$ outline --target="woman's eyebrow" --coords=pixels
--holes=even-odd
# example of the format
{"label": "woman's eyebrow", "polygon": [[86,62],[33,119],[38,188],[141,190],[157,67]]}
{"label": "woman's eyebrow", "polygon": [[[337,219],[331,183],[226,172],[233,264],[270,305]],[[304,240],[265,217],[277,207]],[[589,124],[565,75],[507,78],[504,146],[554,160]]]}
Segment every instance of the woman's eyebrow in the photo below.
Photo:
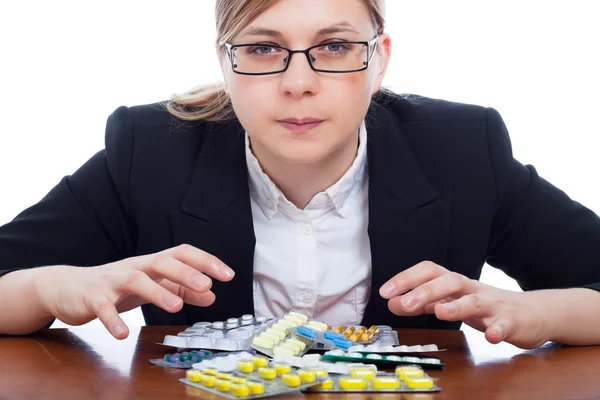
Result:
{"label": "woman's eyebrow", "polygon": [[[321,36],[329,34],[344,32],[348,32],[359,33],[355,27],[351,24],[349,22],[343,21],[322,29],[317,32],[315,36]],[[258,27],[252,27],[244,31],[241,36],[264,36],[275,37],[279,38],[284,37],[282,33],[276,30],[266,28]]]}

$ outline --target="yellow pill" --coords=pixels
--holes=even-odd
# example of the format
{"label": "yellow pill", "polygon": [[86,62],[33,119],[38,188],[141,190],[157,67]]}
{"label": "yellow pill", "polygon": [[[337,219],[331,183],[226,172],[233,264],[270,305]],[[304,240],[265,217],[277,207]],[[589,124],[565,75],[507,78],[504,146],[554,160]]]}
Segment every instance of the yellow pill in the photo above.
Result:
{"label": "yellow pill", "polygon": [[255,367],[259,368],[262,367],[266,367],[268,364],[268,359],[267,359],[264,357],[258,356],[254,356],[253,358],[252,356],[252,361]]}
{"label": "yellow pill", "polygon": [[303,341],[299,339],[295,338],[291,338],[287,340],[286,339],[285,343],[291,343],[295,345],[299,346],[301,351],[305,349],[306,347],[306,343]]}
{"label": "yellow pill", "polygon": [[264,393],[265,389],[264,383],[249,381],[248,380],[247,385],[251,393],[255,395],[259,395]]}
{"label": "yellow pill", "polygon": [[271,335],[275,335],[280,341],[286,338],[286,333],[282,330],[270,328],[269,328],[264,332]]}
{"label": "yellow pill", "polygon": [[311,383],[315,381],[316,379],[316,374],[314,371],[310,370],[305,370],[301,369],[297,371],[298,375],[304,383]]}
{"label": "yellow pill", "polygon": [[290,365],[284,364],[275,364],[274,367],[278,375],[282,376],[281,375],[291,372],[291,369]]}
{"label": "yellow pill", "polygon": [[246,378],[234,376],[231,378],[231,382],[235,384],[242,384],[246,383]]}
{"label": "yellow pill", "polygon": [[371,336],[369,333],[363,333],[361,337],[361,341],[365,342],[370,340]]}
{"label": "yellow pill", "polygon": [[233,375],[229,373],[225,373],[219,372],[216,376],[217,379],[226,380],[231,380],[232,376]]}
{"label": "yellow pill", "polygon": [[292,323],[296,326],[299,326],[303,324],[304,323],[303,319],[300,318],[296,316],[290,315],[288,315],[283,318],[284,321],[288,321]]}
{"label": "yellow pill", "polygon": [[216,376],[217,372],[218,373],[217,369],[211,368],[206,368],[202,370],[202,374],[207,375]]}
{"label": "yellow pill", "polygon": [[287,320],[280,320],[274,325],[278,326],[283,327],[281,328],[288,329],[293,328],[297,326],[294,322]]}
{"label": "yellow pill", "polygon": [[300,386],[301,382],[301,378],[298,375],[290,373],[286,373],[281,376],[282,381],[288,386],[292,387],[296,387]]}
{"label": "yellow pill", "polygon": [[252,361],[251,361],[242,360],[237,362],[237,367],[238,371],[245,373],[249,373],[253,371],[254,371],[254,365]]}
{"label": "yellow pill", "polygon": [[361,333],[357,332],[353,334],[349,337],[349,340],[355,343],[358,341],[361,335]]}
{"label": "yellow pill", "polygon": [[270,332],[264,331],[266,332],[262,332],[259,336],[259,338],[263,339],[272,340],[275,344],[281,341],[280,336],[278,333],[274,332]]}
{"label": "yellow pill", "polygon": [[276,324],[267,329],[267,331],[274,331],[280,333],[281,333],[285,336],[283,337],[287,336],[288,332],[287,329],[282,326]]}
{"label": "yellow pill", "polygon": [[314,373],[315,371],[316,376],[320,378],[324,378],[328,377],[328,373],[326,370],[322,369],[311,369]]}
{"label": "yellow pill", "polygon": [[320,332],[322,332],[326,330],[327,328],[327,324],[324,323],[319,321],[311,321],[306,325],[310,327],[311,327]]}
{"label": "yellow pill", "polygon": [[341,333],[345,330],[345,326],[340,325],[338,326],[334,329],[334,332],[342,334]]}
{"label": "yellow pill", "polygon": [[273,354],[276,355],[283,355],[292,356],[296,355],[293,347],[286,346],[282,345],[279,345],[273,349]]}
{"label": "yellow pill", "polygon": [[290,311],[289,314],[290,315],[296,316],[300,318],[303,322],[304,324],[307,320],[308,322],[308,317],[306,315],[296,312]]}
{"label": "yellow pill", "polygon": [[328,325],[327,326],[326,330],[329,331],[333,328],[332,327]]}
{"label": "yellow pill", "polygon": [[229,380],[221,380],[217,379],[215,384],[215,388],[219,391],[224,392],[228,392],[230,389],[231,385],[231,381]]}
{"label": "yellow pill", "polygon": [[433,381],[431,378],[423,377],[409,377],[411,378],[406,378],[404,381],[407,387],[411,389],[429,389],[433,388]]}
{"label": "yellow pill", "polygon": [[270,380],[275,379],[277,376],[277,372],[275,368],[262,367],[258,369],[258,370],[260,377]]}
{"label": "yellow pill", "polygon": [[301,345],[298,343],[294,341],[287,340],[281,344],[284,346],[294,348],[294,352],[295,352],[299,353],[302,349]]}
{"label": "yellow pill", "polygon": [[207,387],[214,387],[216,382],[216,377],[212,375],[202,375],[201,380],[201,384]]}
{"label": "yellow pill", "polygon": [[366,388],[367,384],[367,380],[363,378],[359,377],[349,377],[340,377],[338,381],[339,386],[344,390],[360,390]]}
{"label": "yellow pill", "polygon": [[371,380],[372,378],[376,376],[376,374],[375,370],[369,367],[356,367],[350,369],[350,375],[354,377],[361,377],[367,380]]}
{"label": "yellow pill", "polygon": [[411,378],[422,377],[424,374],[423,370],[417,367],[403,367],[401,366],[396,368],[395,373],[401,380],[405,380],[407,378]]}
{"label": "yellow pill", "polygon": [[200,382],[201,380],[202,375],[200,371],[191,369],[186,371],[186,376],[189,381],[196,383]]}
{"label": "yellow pill", "polygon": [[375,325],[372,326],[368,328],[370,329],[367,330],[372,331],[373,331],[373,332],[377,330],[377,326]]}
{"label": "yellow pill", "polygon": [[253,338],[252,343],[254,345],[263,348],[268,349],[272,349],[275,345],[275,341],[273,340],[258,336]]}
{"label": "yellow pill", "polygon": [[367,328],[363,326],[361,326],[354,332],[360,332],[361,336],[367,329]]}
{"label": "yellow pill", "polygon": [[374,377],[372,381],[373,388],[380,390],[383,389],[396,389],[400,387],[400,380],[394,377],[388,376],[383,376],[381,377]]}
{"label": "yellow pill", "polygon": [[232,384],[230,388],[230,392],[235,396],[240,398],[249,396],[250,392],[250,391],[249,387],[245,384]]}
{"label": "yellow pill", "polygon": [[349,327],[341,334],[345,336],[347,336],[345,335],[350,336],[353,332],[354,334],[354,327]]}
{"label": "yellow pill", "polygon": [[332,379],[328,379],[324,381],[323,381],[319,384],[312,386],[311,385],[311,389],[316,390],[325,390],[332,389],[333,387],[333,383]]}

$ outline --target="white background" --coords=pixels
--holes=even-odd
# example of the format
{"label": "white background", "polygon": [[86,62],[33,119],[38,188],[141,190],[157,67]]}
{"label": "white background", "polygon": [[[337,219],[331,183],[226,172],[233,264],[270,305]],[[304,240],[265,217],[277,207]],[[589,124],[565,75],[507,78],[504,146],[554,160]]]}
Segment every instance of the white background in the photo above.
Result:
{"label": "white background", "polygon": [[[159,101],[201,83],[220,80],[220,72],[214,53],[214,0],[107,0],[96,2],[58,0],[51,1],[0,2],[0,117],[0,225],[10,221],[17,213],[41,199],[63,176],[71,173],[103,146],[104,129],[107,116],[120,105],[133,105]],[[393,56],[384,84],[392,90],[493,107],[500,111],[511,133],[515,157],[524,163],[535,165],[541,175],[596,212],[600,212],[600,162],[597,157],[600,131],[598,120],[600,105],[599,50],[600,27],[596,1],[464,1],[418,1],[388,0],[387,30],[393,38]],[[481,280],[502,287],[518,290],[515,282],[496,270],[486,267]],[[143,324],[140,311],[135,310],[125,315],[126,322],[133,326]]]}

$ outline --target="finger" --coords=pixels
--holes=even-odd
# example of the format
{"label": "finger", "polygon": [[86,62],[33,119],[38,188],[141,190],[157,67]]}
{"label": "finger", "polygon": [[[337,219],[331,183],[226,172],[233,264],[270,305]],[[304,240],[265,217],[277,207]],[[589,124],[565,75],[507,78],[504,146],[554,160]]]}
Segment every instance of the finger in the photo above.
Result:
{"label": "finger", "polygon": [[154,304],[166,311],[172,313],[179,311],[182,307],[183,303],[182,299],[155,282],[143,271],[133,270],[126,273],[117,275],[119,280],[116,284],[118,291],[132,295],[138,296],[150,303]]}
{"label": "finger", "polygon": [[487,328],[485,332],[485,336],[486,340],[492,344],[498,344],[506,339],[506,331],[503,326],[500,322],[496,321]]}
{"label": "finger", "polygon": [[185,290],[185,291],[182,295],[183,300],[185,303],[197,306],[204,307],[211,306],[209,305],[213,304],[216,298],[215,294],[211,291],[200,293],[189,290]]}
{"label": "finger", "polygon": [[117,339],[124,339],[130,334],[127,326],[122,319],[116,309],[113,303],[105,299],[101,301],[96,301],[92,308],[94,313],[110,333]]}
{"label": "finger", "polygon": [[191,245],[184,244],[167,250],[164,252],[182,262],[189,265],[197,270],[224,282],[229,281],[234,278],[235,272],[218,258]]}
{"label": "finger", "polygon": [[456,321],[465,320],[473,318],[482,318],[489,316],[491,307],[490,301],[483,297],[477,294],[470,294],[461,297],[456,300],[435,306],[435,314],[438,319],[449,321]]}
{"label": "finger", "polygon": [[158,254],[153,257],[150,265],[142,270],[148,274],[150,279],[165,278],[170,281],[183,287],[186,287],[198,292],[207,292],[212,286],[212,280],[207,276],[185,263],[166,254]]}
{"label": "finger", "polygon": [[411,311],[423,308],[430,303],[435,303],[452,296],[459,297],[474,291],[476,286],[473,281],[463,275],[453,272],[449,272],[422,284],[405,294],[399,297],[400,300],[398,306],[403,308],[404,311]]}
{"label": "finger", "polygon": [[380,294],[384,299],[389,299],[407,292],[424,283],[448,272],[446,269],[430,261],[424,261],[398,274],[383,285],[380,289]]}

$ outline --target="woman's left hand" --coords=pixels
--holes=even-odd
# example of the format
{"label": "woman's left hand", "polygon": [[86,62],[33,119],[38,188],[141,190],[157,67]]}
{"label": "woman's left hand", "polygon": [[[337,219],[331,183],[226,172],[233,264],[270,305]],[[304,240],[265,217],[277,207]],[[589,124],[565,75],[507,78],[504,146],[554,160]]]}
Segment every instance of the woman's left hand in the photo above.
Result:
{"label": "woman's left hand", "polygon": [[388,306],[393,313],[400,316],[413,316],[425,313],[434,313],[438,319],[450,321],[461,321],[485,334],[486,339],[493,344],[506,341],[522,348],[536,348],[550,340],[552,316],[549,306],[549,291],[513,292],[493,287],[448,270],[434,263],[425,261],[398,274],[381,287],[380,293],[383,298],[389,299]]}

